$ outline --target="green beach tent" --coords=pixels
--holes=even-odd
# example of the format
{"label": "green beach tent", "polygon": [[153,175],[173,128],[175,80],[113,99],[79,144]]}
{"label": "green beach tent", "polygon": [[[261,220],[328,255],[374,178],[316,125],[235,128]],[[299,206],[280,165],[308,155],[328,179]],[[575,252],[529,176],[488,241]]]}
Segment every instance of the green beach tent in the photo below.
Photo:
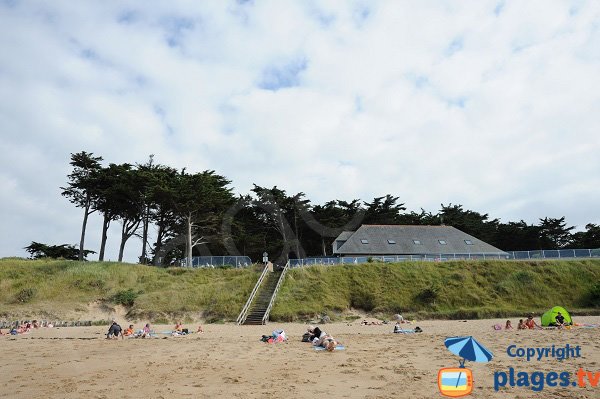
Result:
{"label": "green beach tent", "polygon": [[547,326],[551,326],[555,325],[555,319],[559,311],[563,316],[566,325],[572,325],[572,320],[570,315],[564,308],[559,306],[556,306],[544,313],[541,318],[541,325],[545,327]]}

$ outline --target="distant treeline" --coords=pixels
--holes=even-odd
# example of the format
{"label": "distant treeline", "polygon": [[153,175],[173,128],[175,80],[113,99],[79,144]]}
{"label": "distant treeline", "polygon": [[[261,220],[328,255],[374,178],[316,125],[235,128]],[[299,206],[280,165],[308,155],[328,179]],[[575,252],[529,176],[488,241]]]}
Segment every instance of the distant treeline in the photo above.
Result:
{"label": "distant treeline", "polygon": [[585,231],[573,233],[574,226],[568,226],[564,217],[540,219],[538,225],[530,225],[523,221],[503,223],[479,212],[463,209],[462,205],[444,204],[435,213],[422,209],[418,212],[408,211],[398,197],[390,194],[374,198],[370,201],[334,199],[323,204],[313,204],[303,193],[289,194],[277,187],[267,188],[255,185],[250,194],[238,196],[233,194],[231,184],[227,178],[209,170],[197,173],[191,173],[155,163],[152,154],[144,164],[102,164],[103,159],[90,152],[71,154],[72,171],[61,194],[83,210],[83,217],[78,258],[82,261],[90,251],[85,249],[85,236],[88,217],[94,213],[102,217],[102,236],[98,252],[100,261],[104,259],[110,223],[117,221],[121,227],[118,261],[122,261],[124,249],[129,239],[135,236],[143,241],[139,262],[158,265],[198,255],[245,255],[254,260],[261,259],[263,252],[268,252],[275,261],[284,261],[288,258],[314,256],[330,256],[332,252],[331,242],[342,230],[353,230],[364,224],[450,225],[506,251],[539,249],[600,248],[600,226],[589,223]]}

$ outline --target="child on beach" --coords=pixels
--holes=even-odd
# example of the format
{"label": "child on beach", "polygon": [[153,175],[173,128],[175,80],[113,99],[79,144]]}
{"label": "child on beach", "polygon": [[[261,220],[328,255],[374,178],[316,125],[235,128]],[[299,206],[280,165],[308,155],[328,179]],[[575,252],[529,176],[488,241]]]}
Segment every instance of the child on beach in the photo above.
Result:
{"label": "child on beach", "polygon": [[201,325],[199,325],[197,331],[195,332],[199,333],[203,333],[204,331]]}
{"label": "child on beach", "polygon": [[505,330],[512,330],[513,328],[513,327],[510,320],[507,320],[505,327]]}
{"label": "child on beach", "polygon": [[528,329],[528,328],[525,323],[523,319],[520,319],[519,321],[518,328],[519,330]]}
{"label": "child on beach", "polygon": [[134,327],[133,325],[129,325],[129,326],[122,335],[129,337],[134,335],[134,331],[133,327]]}

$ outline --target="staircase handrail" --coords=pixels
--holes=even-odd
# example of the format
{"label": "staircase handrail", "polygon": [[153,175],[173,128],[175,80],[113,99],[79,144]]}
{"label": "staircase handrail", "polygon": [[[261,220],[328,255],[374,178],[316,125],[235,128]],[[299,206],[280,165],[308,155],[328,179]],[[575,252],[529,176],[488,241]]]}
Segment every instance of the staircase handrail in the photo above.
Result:
{"label": "staircase handrail", "polygon": [[248,299],[236,321],[238,325],[242,324],[245,320],[247,316],[248,311],[253,300],[265,276],[268,271],[268,265],[265,265],[265,267],[263,270]]}
{"label": "staircase handrail", "polygon": [[286,272],[289,268],[290,264],[289,260],[288,260],[279,278],[276,286],[271,297],[269,304],[263,316],[262,320],[262,324],[264,325],[268,319],[271,309],[275,301],[275,299],[285,277]]}

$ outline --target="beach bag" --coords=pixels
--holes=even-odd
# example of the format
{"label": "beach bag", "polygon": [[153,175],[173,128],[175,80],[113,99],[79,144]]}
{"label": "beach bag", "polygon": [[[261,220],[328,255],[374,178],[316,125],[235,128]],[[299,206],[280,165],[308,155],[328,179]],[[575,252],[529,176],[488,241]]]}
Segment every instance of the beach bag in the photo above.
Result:
{"label": "beach bag", "polygon": [[187,328],[183,328],[185,329],[182,329],[182,333],[185,334],[189,334],[189,330]]}
{"label": "beach bag", "polygon": [[418,326],[417,327],[416,326],[414,330],[415,332],[416,333],[421,333],[423,330]]}
{"label": "beach bag", "polygon": [[303,334],[302,338],[302,342],[310,342],[310,336],[311,334],[307,332]]}
{"label": "beach bag", "polygon": [[261,340],[263,342],[268,342],[270,338],[272,341],[272,336],[264,335],[262,335]]}
{"label": "beach bag", "polygon": [[502,326],[499,324],[495,324],[493,327],[494,330],[502,330]]}

